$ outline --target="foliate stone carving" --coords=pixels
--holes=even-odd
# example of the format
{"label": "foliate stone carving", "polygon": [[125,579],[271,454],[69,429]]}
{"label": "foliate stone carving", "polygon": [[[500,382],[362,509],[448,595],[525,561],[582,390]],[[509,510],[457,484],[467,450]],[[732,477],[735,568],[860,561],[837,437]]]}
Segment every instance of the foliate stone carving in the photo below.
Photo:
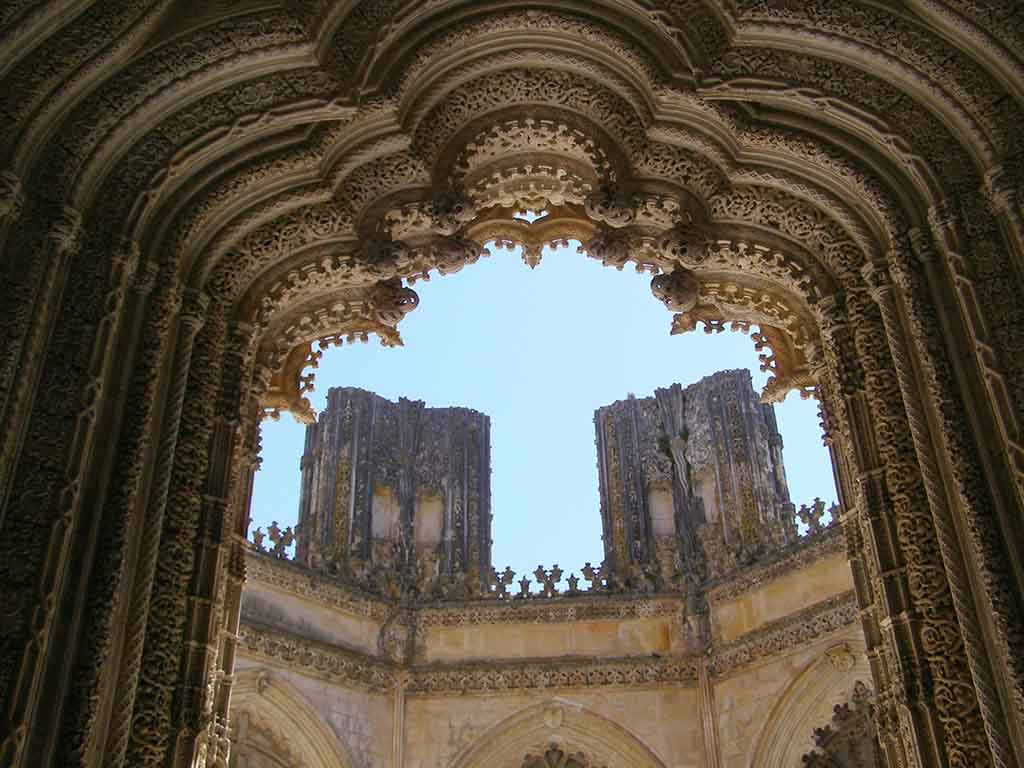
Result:
{"label": "foliate stone carving", "polygon": [[243,624],[239,634],[241,648],[256,658],[287,663],[318,677],[377,690],[393,690],[397,684],[397,676],[389,663],[335,646],[329,646],[275,630]]}
{"label": "foliate stone carving", "polygon": [[581,753],[570,753],[565,751],[556,744],[552,745],[540,755],[527,754],[522,764],[522,768],[598,768]]}
{"label": "foliate stone carving", "polygon": [[582,591],[575,595],[564,594],[550,600],[541,596],[529,601],[507,601],[501,600],[423,607],[418,611],[417,622],[422,628],[512,623],[542,624],[567,623],[583,620],[600,620],[623,621],[633,618],[666,616],[682,618],[685,607],[679,596],[617,596],[596,590]]}
{"label": "foliate stone carving", "polygon": [[590,218],[614,229],[625,227],[634,221],[635,213],[630,201],[623,192],[612,187],[604,186],[587,197],[585,204],[585,211]]}
{"label": "foliate stone carving", "polygon": [[594,137],[577,128],[552,119],[527,117],[493,125],[466,145],[455,166],[464,184],[471,187],[481,175],[489,173],[492,168],[505,168],[512,162],[555,162],[564,167],[578,164],[593,178],[604,178],[613,173],[607,153],[595,143]]}
{"label": "foliate stone carving", "polygon": [[697,676],[696,661],[691,658],[662,657],[654,659],[606,660],[581,660],[571,659],[552,662],[423,666],[415,670],[407,688],[409,694],[459,692],[485,693],[490,692],[583,688],[590,687],[613,688],[658,685],[693,686]]}
{"label": "foliate stone carving", "polygon": [[287,560],[255,554],[247,558],[248,577],[255,582],[262,583],[306,599],[324,602],[350,614],[372,618],[382,622],[387,618],[389,608],[386,603],[369,597],[365,593],[323,573],[299,566]]}
{"label": "foliate stone carving", "polygon": [[811,768],[880,768],[884,765],[882,753],[878,745],[874,720],[873,693],[861,680],[855,684],[850,701],[835,705],[831,723],[816,729],[813,734],[815,749],[802,757],[802,764]]}
{"label": "foliate stone carving", "polygon": [[644,82],[656,83],[660,81],[660,66],[649,57],[646,48],[623,36],[620,29],[613,29],[580,16],[549,9],[530,8],[519,10],[506,10],[501,13],[473,19],[450,27],[431,39],[417,51],[415,58],[400,75],[398,90],[403,99],[411,100],[417,98],[427,71],[444,57],[458,56],[467,40],[480,38],[492,34],[497,36],[526,29],[551,32],[577,39],[585,39],[592,48],[607,51],[623,71],[629,69]]}
{"label": "foliate stone carving", "polygon": [[[282,328],[278,319],[278,344],[262,353],[257,375],[259,394],[266,415],[275,419],[284,411],[289,411],[299,421],[310,424],[314,416],[306,394],[313,391],[316,368],[324,350],[330,346],[357,340],[367,341],[370,334],[376,334],[384,346],[401,346],[401,339],[395,327],[410,312],[418,306],[419,299],[415,291],[402,285],[399,278],[379,282],[368,290],[342,301],[328,294],[327,307],[309,307],[291,323]],[[286,298],[296,299],[323,286],[329,288],[335,270],[329,269],[293,273],[285,283],[275,286],[277,297],[264,300],[260,316],[264,323],[269,324],[279,303]]]}
{"label": "foliate stone carving", "polygon": [[424,117],[415,134],[413,143],[416,153],[432,162],[438,158],[442,150],[461,127],[466,114],[487,114],[518,102],[529,102],[575,112],[594,125],[599,125],[631,153],[644,144],[642,121],[634,106],[623,97],[595,81],[570,71],[540,71],[524,67],[507,69],[482,75],[461,86],[457,92],[436,106]]}

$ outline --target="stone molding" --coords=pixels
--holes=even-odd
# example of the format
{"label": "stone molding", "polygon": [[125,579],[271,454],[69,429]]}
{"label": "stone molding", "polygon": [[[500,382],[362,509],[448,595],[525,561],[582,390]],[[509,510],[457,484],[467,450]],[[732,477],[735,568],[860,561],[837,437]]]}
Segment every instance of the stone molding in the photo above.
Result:
{"label": "stone molding", "polygon": [[860,613],[852,590],[817,603],[803,610],[762,626],[712,651],[711,656],[711,669],[714,676],[723,677],[764,659],[781,654],[794,647],[803,646],[852,625]]}
{"label": "stone molding", "polygon": [[[696,657],[646,658],[638,659],[594,659],[480,663],[413,667],[407,690],[411,693],[508,690],[609,685],[639,685],[669,683],[696,684],[697,666]],[[419,629],[507,623],[535,624],[595,620],[620,620],[685,614],[682,597],[666,596],[644,599],[597,596],[588,598],[542,600],[537,602],[469,603],[424,607],[416,617]],[[254,623],[244,618],[240,644],[247,653],[300,667],[319,676],[387,690],[394,686],[398,668],[391,662]],[[826,600],[764,626],[710,652],[712,674],[722,676],[816,640],[855,623],[858,613],[852,590]],[[296,567],[264,557],[250,556],[250,579],[363,616],[386,618],[388,602],[356,595],[350,588],[320,577],[304,577]],[[828,553],[841,536],[826,535],[812,551]]]}
{"label": "stone molding", "polygon": [[385,661],[335,645],[318,642],[276,629],[244,621],[239,631],[239,647],[246,654],[333,682],[345,683],[380,691],[393,690],[398,684],[398,676],[392,665]]}
{"label": "stone molding", "polygon": [[695,658],[677,657],[656,658],[558,659],[539,661],[433,666],[413,669],[406,691],[410,694],[471,693],[488,693],[590,687],[609,688],[677,685],[691,687],[696,684],[697,668]]}
{"label": "stone molding", "polygon": [[[602,594],[588,595],[584,593],[574,597],[562,596],[551,598],[533,596],[528,600],[453,601],[449,604],[426,605],[416,611],[417,626],[424,628],[516,623],[525,624],[562,623],[584,620],[619,620],[668,616],[684,617],[685,596],[681,594],[646,596]],[[246,559],[248,581],[283,591],[353,615],[384,621],[392,610],[394,604],[382,598],[365,594],[356,588],[326,574],[296,565],[289,561],[250,551]]]}
{"label": "stone molding", "polygon": [[514,599],[497,602],[493,601],[426,607],[418,612],[418,626],[425,628],[514,623],[523,624],[565,623],[584,620],[621,620],[667,616],[684,617],[686,600],[682,594],[657,597],[602,595],[583,595],[573,598],[563,596],[552,598],[533,597],[528,601]]}
{"label": "stone molding", "polygon": [[708,598],[713,603],[727,601],[757,589],[784,574],[801,570],[830,555],[845,552],[845,539],[840,525],[834,525],[824,529],[821,533],[804,537],[785,549],[778,552],[770,559],[733,572],[711,586],[708,591]]}
{"label": "stone molding", "polygon": [[[554,659],[454,665],[442,664],[414,667],[405,673],[405,691],[410,694],[460,693],[484,693],[588,687],[637,687],[672,684],[687,686],[695,685],[697,674],[696,659],[675,656],[667,657]],[[402,675],[399,668],[387,661],[341,647],[311,640],[283,631],[243,621],[239,634],[241,652],[260,660],[285,665],[294,670],[333,682],[349,684],[378,691],[389,691],[396,688]]]}
{"label": "stone molding", "polygon": [[247,580],[316,602],[327,605],[336,610],[381,621],[385,621],[391,609],[386,601],[365,595],[358,590],[325,574],[298,566],[287,561],[249,551],[246,557]]}
{"label": "stone molding", "polygon": [[[166,386],[191,406],[159,436],[176,449],[160,452],[151,510],[167,522],[152,599],[156,610],[145,633],[145,669],[131,722],[134,765],[192,764],[190,739],[220,682],[182,675],[179,651],[218,646],[223,609],[208,623],[186,619],[203,599],[219,606],[208,558],[192,556],[198,530],[216,547],[222,532],[199,527],[224,509],[236,463],[230,422],[248,375],[222,331],[238,297],[282,265],[299,268],[294,217],[282,215],[273,238],[254,237],[193,269],[190,259],[160,239],[197,210],[196,243],[258,226],[273,209],[285,214],[312,184],[305,161],[260,166],[269,183],[221,205],[209,196],[244,147],[278,149],[301,138],[288,126],[333,120],[395,92],[418,138],[439,114],[453,118],[431,145],[455,151],[467,125],[456,108],[465,96],[515,111],[526,105],[514,67],[559,73],[537,89],[560,116],[584,94],[640,106],[619,137],[631,158],[650,136],[691,122],[699,156],[723,155],[722,188],[709,197],[714,222],[768,229],[786,250],[805,249],[837,274],[847,308],[818,324],[830,326],[822,391],[831,396],[834,446],[849,471],[844,496],[853,499],[846,535],[877,675],[880,737],[899,764],[1012,765],[1024,756],[1024,735],[1001,733],[1024,712],[1024,635],[1012,554],[1022,543],[1012,515],[1021,502],[1017,414],[1024,402],[1024,368],[1016,351],[1024,316],[1014,259],[1022,256],[1020,210],[990,210],[977,191],[985,169],[1004,159],[1020,187],[1021,27],[1006,23],[1014,2],[923,1],[885,9],[871,3],[742,3],[710,18],[710,2],[609,3],[603,20],[561,3],[557,16],[529,13],[488,29],[512,42],[499,55],[467,45],[466,3],[365,0],[350,3],[298,2],[268,11],[248,4],[206,3],[199,17],[166,13],[171,2],[72,3],[74,14],[15,0],[0,13],[16,47],[1,90],[5,161],[30,191],[12,237],[7,324],[22,330],[2,365],[4,382],[29,382],[41,394],[23,414],[24,436],[7,457],[16,467],[4,520],[4,590],[12,596],[0,680],[28,680],[31,708],[9,694],[12,737],[0,742],[0,761],[19,765],[84,761],[38,753],[22,738],[29,727],[61,745],[97,742],[96,723],[61,714],[91,708],[103,693],[92,683],[55,683],[64,644],[41,642],[59,630],[45,576],[60,595],[91,596],[74,608],[100,627],[118,616],[115,575],[65,567],[64,547],[47,547],[36,531],[51,531],[76,547],[96,535],[80,501],[91,482],[108,483],[115,498],[148,470],[150,429],[123,438],[112,432],[105,409],[147,412]],[[151,385],[144,360],[123,399],[105,365],[96,370],[94,334],[121,349],[120,288],[108,283],[112,238],[134,231],[148,262],[211,294],[211,317],[198,336],[194,362],[175,363],[171,380]],[[961,223],[934,231],[941,269],[916,265],[911,273],[925,280],[884,299],[881,318],[866,294],[859,262],[892,246],[890,221],[934,208],[946,199]],[[51,207],[74,206],[89,224],[80,257],[39,269],[35,257]],[[422,172],[394,157],[392,178],[378,184],[370,165],[351,178],[369,201],[406,191]],[[384,113],[368,117],[380,131],[341,129],[353,151],[315,151],[343,167],[361,144],[408,139]],[[55,333],[26,336],[25,296],[61,297]],[[119,658],[109,633],[78,628],[85,668]],[[661,179],[691,177],[700,170],[672,152]],[[118,559],[135,543],[104,532],[100,553]],[[107,466],[80,447],[115,441]],[[841,184],[825,155],[840,157],[856,181]],[[964,518],[961,526],[934,501],[935,487]],[[336,247],[334,222],[309,242]],[[502,102],[479,83],[511,82]],[[172,721],[168,690],[184,691],[183,705]],[[962,652],[983,634],[994,653]],[[897,204],[885,211],[864,190],[877,190]],[[72,245],[67,227],[44,247]],[[974,353],[947,366],[948,349]],[[481,3],[475,17],[508,5]],[[541,46],[541,38],[585,43]],[[997,680],[996,696],[978,680]]]}

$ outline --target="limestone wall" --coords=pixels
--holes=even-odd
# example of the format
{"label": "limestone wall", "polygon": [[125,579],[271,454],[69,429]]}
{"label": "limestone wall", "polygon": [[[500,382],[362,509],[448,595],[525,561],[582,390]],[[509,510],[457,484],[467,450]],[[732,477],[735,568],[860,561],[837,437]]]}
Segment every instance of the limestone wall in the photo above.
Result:
{"label": "limestone wall", "polygon": [[[264,557],[256,559],[244,601],[240,672],[282,682],[315,713],[350,765],[360,768],[519,767],[525,754],[553,742],[612,766],[753,768],[800,766],[800,757],[811,749],[813,729],[827,724],[834,706],[849,700],[856,680],[871,684],[840,535],[835,529],[709,587],[705,639],[683,595],[602,595],[436,604],[411,612],[353,593],[325,576]],[[408,642],[412,664],[397,664],[394,648]],[[709,675],[710,685],[701,686],[701,674]],[[251,694],[242,703],[252,709]]]}

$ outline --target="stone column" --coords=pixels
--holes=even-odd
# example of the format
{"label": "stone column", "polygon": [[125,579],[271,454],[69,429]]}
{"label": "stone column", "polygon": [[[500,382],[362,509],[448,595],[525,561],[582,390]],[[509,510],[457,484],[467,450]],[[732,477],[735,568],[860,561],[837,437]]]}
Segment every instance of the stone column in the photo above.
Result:
{"label": "stone column", "polygon": [[[199,499],[193,488],[203,480],[194,474],[205,468],[205,457],[218,377],[223,324],[219,317],[212,324],[206,316],[207,297],[190,293],[187,310],[183,312],[172,367],[166,406],[132,593],[133,610],[128,620],[124,654],[118,688],[118,706],[112,721],[104,766],[115,768],[125,765],[161,765],[170,741],[170,703],[173,687],[178,678],[185,585],[191,573],[195,529],[188,527]],[[151,611],[155,601],[159,601],[159,613]]]}
{"label": "stone column", "polygon": [[175,739],[168,764],[179,768],[191,768],[204,741],[211,740],[215,750],[228,748],[219,742],[227,735],[217,733],[224,724],[216,722],[215,701],[219,663],[220,643],[226,632],[237,633],[241,589],[231,590],[230,557],[234,540],[232,522],[241,472],[251,467],[251,457],[245,457],[247,429],[253,423],[246,418],[245,405],[248,401],[247,385],[251,372],[251,344],[255,329],[246,322],[230,322],[210,447],[209,459],[194,539],[194,562],[185,603],[184,659],[175,697],[176,707],[171,718]]}
{"label": "stone column", "polygon": [[[1017,764],[1010,749],[1002,711],[985,655],[986,651],[978,629],[959,540],[954,526],[933,444],[920,383],[917,379],[900,312],[896,291],[885,262],[868,262],[861,271],[881,314],[892,357],[934,527],[934,536],[944,566],[949,595],[959,626],[963,645],[947,647],[948,658],[944,671],[960,692],[961,704],[958,727],[970,734],[975,752],[981,752],[979,724],[987,735],[994,765],[1002,767]],[[956,655],[965,655],[979,710],[977,714],[969,704],[972,694],[966,692],[967,679]]]}
{"label": "stone column", "polygon": [[[1019,616],[1011,607],[1015,603],[1004,534],[1013,524],[1014,510],[1002,509],[986,485],[982,471],[985,463],[970,435],[984,431],[977,408],[973,412],[976,423],[972,424],[943,339],[949,338],[942,328],[930,295],[928,275],[934,275],[940,264],[928,233],[917,229],[889,255],[889,267],[897,287],[907,327],[919,359],[922,380],[937,407],[931,415],[937,448],[949,463],[949,471],[944,474],[948,494],[947,519],[937,527],[950,527],[960,553],[963,575],[949,577],[956,597],[956,581],[963,580],[970,596],[963,614],[958,614],[991,749],[998,764],[1024,764],[1024,680],[1019,652],[1011,646],[1010,637],[1024,635]],[[951,555],[956,553],[950,541]]]}
{"label": "stone column", "polygon": [[[862,359],[866,350],[855,343],[853,330],[832,298],[822,301],[822,334],[828,360],[827,369],[819,380],[826,405],[839,404],[834,411],[853,478],[855,503],[848,505],[843,521],[859,605],[862,613],[868,654],[875,676],[878,694],[876,723],[883,752],[891,768],[928,768],[945,765],[939,719],[930,702],[931,682],[919,639],[920,621],[911,596],[887,474],[887,462],[881,454],[876,419],[888,413],[876,411],[879,404],[868,393],[868,375],[875,362]],[[902,465],[895,471],[907,471]]]}
{"label": "stone column", "polygon": [[1006,241],[1009,245],[1018,280],[1024,283],[1024,219],[1019,192],[1014,183],[1010,172],[1000,166],[989,170],[985,175],[984,186],[985,195]]}
{"label": "stone column", "polygon": [[20,178],[15,174],[6,170],[0,172],[0,255],[5,255],[5,249],[8,235],[11,229],[19,220],[24,209],[25,197]]}
{"label": "stone column", "polygon": [[1023,282],[1019,274],[1019,263],[1011,267],[1012,258],[1003,253],[1002,237],[985,201],[968,197],[961,204],[972,206],[967,214],[971,219],[961,221],[949,205],[938,205],[929,210],[929,220],[938,251],[943,255],[961,311],[967,337],[965,341],[973,351],[978,371],[995,417],[995,426],[1007,457],[1019,508],[1024,505],[1024,360],[1016,350],[1024,331],[1024,308],[1019,299]]}
{"label": "stone column", "polygon": [[[120,409],[120,391],[114,366],[119,356],[125,301],[139,261],[138,245],[133,241],[121,241],[102,263],[105,283],[84,376],[85,380],[70,438],[70,448],[65,457],[65,484],[60,497],[62,517],[68,519],[55,584],[59,583],[54,625],[50,640],[53,657],[46,662],[53,668],[40,691],[41,701],[54,703],[46,708],[68,720],[84,720],[85,732],[78,730],[59,740],[59,726],[35,728],[28,748],[34,763],[85,764],[85,735],[92,720],[82,706],[81,689],[94,687],[104,660],[103,637],[95,633],[95,623],[109,608],[109,601],[101,602],[91,590],[94,567],[101,572],[107,564],[97,558],[102,530],[102,500],[106,485],[106,468],[111,460],[110,445],[118,420],[112,415]],[[90,594],[90,601],[86,606],[81,599],[83,592]],[[60,359],[48,365],[65,363]],[[63,712],[56,704],[63,701]]]}
{"label": "stone column", "polygon": [[25,296],[10,297],[23,305],[13,309],[17,314],[5,331],[4,349],[0,351],[0,509],[5,506],[13,471],[20,451],[43,358],[60,306],[70,262],[81,248],[83,233],[80,214],[73,208],[63,208],[43,239],[42,251],[31,260],[30,268],[39,273],[27,276]]}

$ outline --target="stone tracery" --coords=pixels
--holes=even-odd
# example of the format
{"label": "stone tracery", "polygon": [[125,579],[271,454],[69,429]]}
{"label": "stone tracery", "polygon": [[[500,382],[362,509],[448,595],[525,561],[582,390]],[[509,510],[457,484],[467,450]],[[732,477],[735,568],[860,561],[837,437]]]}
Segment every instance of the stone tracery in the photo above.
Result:
{"label": "stone tracery", "polygon": [[[221,658],[196,606],[226,598],[241,566],[234,535],[258,407],[302,409],[310,342],[376,333],[391,342],[412,298],[380,300],[377,284],[453,271],[478,259],[485,239],[524,241],[535,260],[543,243],[579,238],[591,255],[617,267],[631,261],[654,273],[658,292],[679,313],[672,328],[758,325],[755,341],[775,376],[766,397],[813,389],[825,403],[852,509],[848,539],[875,668],[881,737],[894,764],[1019,765],[1024,759],[1024,683],[1019,551],[1021,366],[1021,109],[1024,84],[1019,28],[975,4],[921,2],[890,10],[870,4],[662,2],[559,3],[557,10],[470,12],[460,3],[291,3],[274,7],[222,6],[189,17],[173,2],[47,2],[35,10],[11,3],[2,14],[5,142],[0,237],[4,247],[1,492],[5,594],[15,595],[0,665],[0,688],[8,693],[0,754],[21,765],[52,749],[35,735],[61,643],[59,616],[79,592],[109,596],[112,607],[142,600],[127,622],[147,644],[145,672],[106,668],[66,695],[74,722],[42,729],[65,734],[69,761],[83,739],[102,752],[109,731],[116,766],[133,717],[133,758],[144,766],[187,757],[216,717],[207,692]],[[122,640],[101,630],[79,648],[83,670],[122,656]],[[110,565],[69,568],[65,557],[102,538],[105,522],[116,534],[99,549]],[[533,232],[510,222],[517,205],[544,201],[555,213]],[[114,607],[85,608],[68,632],[111,625]],[[164,552],[155,565],[135,553],[142,518]],[[91,702],[118,693],[130,710],[97,722]],[[111,499],[87,481],[100,466],[112,471]],[[899,279],[891,288],[861,268],[879,261]],[[172,721],[185,738],[171,743],[171,693],[185,701]],[[118,378],[114,349],[134,362],[130,379]],[[416,218],[441,200],[445,215]],[[968,703],[956,708],[933,685]],[[183,315],[176,298],[197,296]],[[479,48],[461,61],[467,39]]]}

